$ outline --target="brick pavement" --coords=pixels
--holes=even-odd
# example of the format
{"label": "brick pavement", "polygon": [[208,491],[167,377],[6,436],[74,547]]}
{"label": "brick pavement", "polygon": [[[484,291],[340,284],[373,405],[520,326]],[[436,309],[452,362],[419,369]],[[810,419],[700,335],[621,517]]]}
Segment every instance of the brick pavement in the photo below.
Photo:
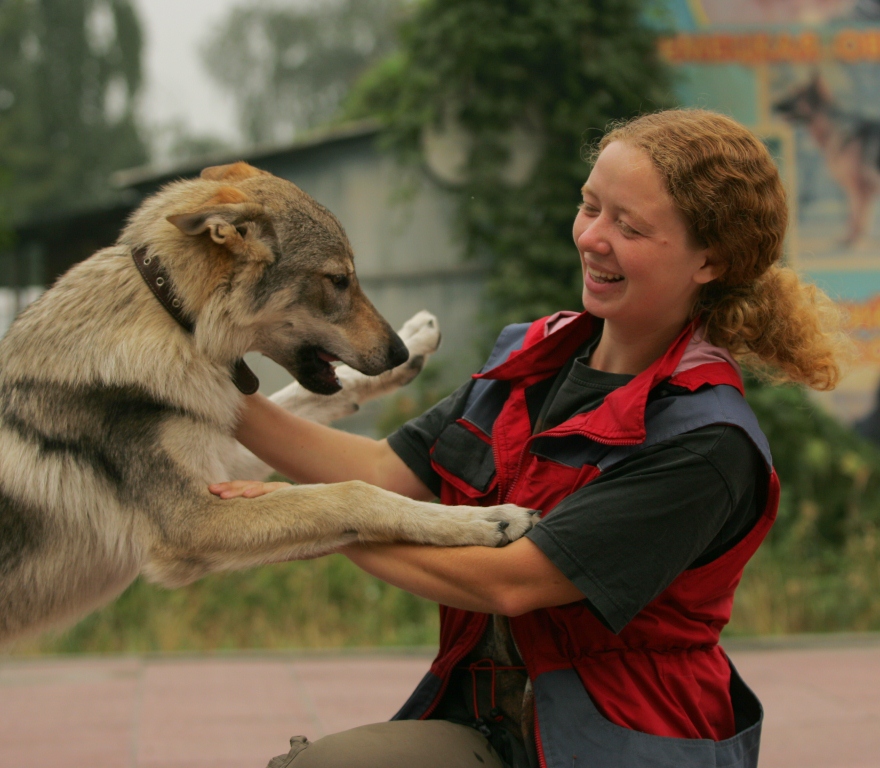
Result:
{"label": "brick pavement", "polygon": [[[286,738],[298,732],[314,737],[391,716],[427,668],[428,654],[380,653],[312,655],[286,654],[19,659],[0,656],[0,768],[262,768],[270,756],[286,751]],[[876,768],[880,761],[880,638],[864,636],[728,644],[728,648],[740,671],[761,697],[767,710],[761,768]]]}

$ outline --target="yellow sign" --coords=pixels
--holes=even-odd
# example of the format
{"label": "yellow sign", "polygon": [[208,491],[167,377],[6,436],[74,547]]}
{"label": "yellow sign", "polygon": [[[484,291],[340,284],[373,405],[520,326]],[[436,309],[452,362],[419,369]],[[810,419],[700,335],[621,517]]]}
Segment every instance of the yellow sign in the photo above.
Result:
{"label": "yellow sign", "polygon": [[814,31],[790,32],[761,32],[741,34],[721,33],[696,34],[682,33],[661,39],[659,44],[661,55],[671,63],[735,63],[752,66],[773,63],[816,63],[826,60],[835,60],[847,63],[880,61],[880,29],[843,29],[826,38]]}
{"label": "yellow sign", "polygon": [[847,315],[847,329],[856,344],[858,349],[860,365],[871,365],[880,364],[880,294],[875,294],[863,302],[849,301],[840,302]]}

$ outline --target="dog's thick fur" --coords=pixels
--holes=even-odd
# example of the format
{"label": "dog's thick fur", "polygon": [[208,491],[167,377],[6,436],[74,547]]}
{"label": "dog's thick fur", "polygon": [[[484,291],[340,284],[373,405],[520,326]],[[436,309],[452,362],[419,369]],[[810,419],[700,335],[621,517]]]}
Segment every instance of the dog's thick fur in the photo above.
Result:
{"label": "dog's thick fur", "polygon": [[[407,499],[360,482],[298,486],[253,499],[221,500],[207,492],[209,482],[264,474],[267,468],[231,438],[243,400],[229,376],[233,364],[247,351],[258,350],[283,366],[300,382],[279,394],[278,401],[325,421],[352,411],[358,401],[390,389],[417,373],[418,359],[406,365],[407,349],[358,287],[350,246],[337,219],[294,185],[243,163],[206,169],[201,178],[172,183],[136,210],[116,245],[74,267],[17,319],[0,345],[0,643],[77,618],[118,595],[139,574],[170,587],[186,584],[212,571],[245,568],[263,563],[316,556],[346,542],[403,540],[444,545],[498,545],[523,534],[532,524],[532,514],[511,505],[490,508],[441,506]],[[131,253],[142,246],[159,258],[195,331],[189,334],[164,310],[136,269]],[[403,331],[417,358],[432,351],[439,337],[430,315],[417,316]],[[330,363],[335,357],[352,368],[336,369],[348,387],[342,391]]]}
{"label": "dog's thick fur", "polygon": [[840,241],[845,247],[855,246],[869,231],[874,199],[880,190],[880,122],[862,117],[843,114],[837,106],[829,89],[817,73],[811,80],[774,104],[773,109],[791,123],[804,125],[824,157],[829,171],[846,195],[848,210],[847,231]]}

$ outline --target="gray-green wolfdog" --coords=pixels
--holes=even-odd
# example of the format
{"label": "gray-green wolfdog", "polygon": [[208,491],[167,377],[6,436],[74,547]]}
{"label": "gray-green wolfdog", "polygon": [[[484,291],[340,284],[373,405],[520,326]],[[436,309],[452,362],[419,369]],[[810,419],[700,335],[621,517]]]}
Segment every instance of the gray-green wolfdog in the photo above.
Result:
{"label": "gray-green wolfdog", "polygon": [[[133,215],[116,244],[74,267],[16,320],[0,345],[0,643],[75,619],[117,596],[140,574],[167,586],[184,585],[212,571],[247,568],[262,563],[316,556],[346,542],[402,540],[447,545],[498,545],[523,534],[532,524],[532,514],[517,507],[445,507],[407,499],[360,482],[297,486],[253,499],[221,500],[207,492],[207,484],[225,479],[259,477],[269,470],[232,439],[243,397],[233,381],[244,354],[255,349],[281,364],[299,381],[275,398],[306,416],[327,422],[356,408],[356,403],[395,388],[418,373],[418,360],[435,349],[439,337],[431,317],[423,312],[401,331],[416,362],[406,363],[408,349],[362,293],[355,274],[351,248],[338,220],[296,186],[243,163],[205,169],[200,178],[174,182],[146,201]],[[138,272],[153,263],[154,283]]]}

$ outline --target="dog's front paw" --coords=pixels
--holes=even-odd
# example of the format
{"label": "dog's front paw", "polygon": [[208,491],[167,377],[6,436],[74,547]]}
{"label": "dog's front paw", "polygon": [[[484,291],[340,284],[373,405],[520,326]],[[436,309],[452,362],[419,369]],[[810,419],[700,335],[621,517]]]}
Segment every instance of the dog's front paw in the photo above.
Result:
{"label": "dog's front paw", "polygon": [[[302,387],[298,382],[294,381],[289,385],[273,394],[270,399],[284,409],[301,417],[322,424],[327,424],[355,413],[359,409],[359,405],[355,398],[357,394],[344,390],[331,396],[314,394]],[[344,366],[340,366],[346,370],[357,376],[363,376]]]}
{"label": "dog's front paw", "polygon": [[538,511],[524,508],[511,504],[505,504],[492,507],[483,508],[489,521],[497,523],[497,540],[493,546],[503,546],[522,537],[526,533],[539,521],[540,517]]}
{"label": "dog's front paw", "polygon": [[446,531],[447,535],[455,538],[451,541],[437,542],[448,545],[474,545],[494,547],[503,546],[521,537],[537,523],[539,516],[536,511],[508,504],[488,507],[446,507],[447,515],[455,515],[464,525],[460,530]]}
{"label": "dog's front paw", "polygon": [[435,352],[439,346],[441,339],[441,335],[437,318],[428,311],[423,310],[418,313],[408,320],[400,330],[399,335],[409,350],[411,359],[415,357],[429,355]]}

